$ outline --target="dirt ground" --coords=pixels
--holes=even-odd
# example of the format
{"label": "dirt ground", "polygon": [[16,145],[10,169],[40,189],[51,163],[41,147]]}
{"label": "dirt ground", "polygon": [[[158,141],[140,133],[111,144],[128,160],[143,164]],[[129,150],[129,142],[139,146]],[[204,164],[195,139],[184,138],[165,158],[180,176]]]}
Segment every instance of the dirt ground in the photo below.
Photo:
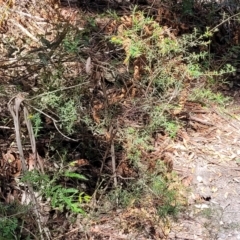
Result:
{"label": "dirt ground", "polygon": [[186,187],[188,184],[191,190],[188,197],[189,205],[188,210],[183,213],[179,217],[178,221],[175,222],[168,239],[198,239],[196,240],[211,239],[222,240],[229,239],[233,240],[240,239],[240,203],[239,199],[240,185],[240,169],[239,165],[240,161],[240,113],[237,109],[239,106],[239,99],[237,99],[240,91],[236,91],[234,108],[229,115],[223,113],[213,107],[206,113],[202,114],[198,114],[198,118],[206,120],[213,126],[207,126],[203,129],[195,132],[186,130],[183,141],[175,143],[175,162],[175,168],[182,177]]}

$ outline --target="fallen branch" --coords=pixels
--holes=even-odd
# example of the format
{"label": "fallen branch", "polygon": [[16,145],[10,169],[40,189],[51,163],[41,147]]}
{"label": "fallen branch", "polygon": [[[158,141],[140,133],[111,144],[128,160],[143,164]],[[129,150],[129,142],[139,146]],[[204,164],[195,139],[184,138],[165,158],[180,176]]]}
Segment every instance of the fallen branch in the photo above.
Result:
{"label": "fallen branch", "polygon": [[204,120],[197,118],[198,117],[189,116],[189,120],[191,120],[205,125],[209,126],[213,126],[215,125]]}
{"label": "fallen branch", "polygon": [[0,129],[8,129],[13,130],[15,129],[10,127],[4,126],[0,126]]}
{"label": "fallen branch", "polygon": [[[21,106],[24,100],[24,97],[20,94],[18,94],[18,95],[12,98],[8,103],[8,108],[13,118],[14,122],[15,132],[16,136],[16,140],[20,158],[22,166],[23,173],[25,173],[28,171],[26,163],[24,156],[23,150],[20,133],[20,120],[19,118],[20,114]],[[43,229],[41,225],[40,214],[38,210],[38,203],[36,199],[32,185],[29,180],[26,180],[26,186],[27,186],[30,193],[31,200],[33,207],[34,214],[35,214],[39,232],[41,240],[44,240],[43,231]],[[33,151],[35,149],[36,151],[36,147],[34,147],[34,141],[31,135],[30,139],[32,146]],[[31,134],[31,125],[28,124],[28,129],[30,132],[30,136]],[[25,115],[27,113],[26,109],[25,111]],[[15,100],[14,102],[12,101]]]}
{"label": "fallen branch", "polygon": [[114,139],[112,139],[111,144],[111,152],[112,164],[113,178],[114,182],[114,186],[117,187],[117,180],[116,167],[116,163],[115,150],[114,143]]}

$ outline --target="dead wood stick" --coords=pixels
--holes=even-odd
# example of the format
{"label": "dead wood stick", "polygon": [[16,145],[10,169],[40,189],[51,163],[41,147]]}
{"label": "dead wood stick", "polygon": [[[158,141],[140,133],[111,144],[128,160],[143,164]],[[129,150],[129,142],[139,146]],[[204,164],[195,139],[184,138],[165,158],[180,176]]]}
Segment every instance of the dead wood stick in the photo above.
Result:
{"label": "dead wood stick", "polygon": [[[20,94],[18,94],[18,95],[12,98],[8,103],[8,108],[13,117],[15,130],[16,138],[17,145],[22,165],[23,172],[25,173],[28,171],[27,168],[24,156],[23,150],[20,133],[20,127],[19,114],[21,105],[24,100],[24,97]],[[30,194],[33,205],[33,210],[36,217],[36,219],[40,235],[40,240],[44,240],[43,231],[43,227],[42,229],[40,218],[40,214],[38,210],[38,203],[36,199],[32,185],[28,179],[26,182],[27,186]],[[12,104],[13,100],[15,100],[14,105]]]}
{"label": "dead wood stick", "polygon": [[111,144],[111,152],[112,164],[113,176],[114,182],[114,186],[117,187],[117,180],[116,167],[116,163],[115,150],[114,143],[114,139],[112,139]]}
{"label": "dead wood stick", "polygon": [[214,124],[210,123],[205,120],[200,119],[196,117],[190,116],[189,115],[189,119],[193,121],[198,122],[205,125],[210,126],[214,126]]}
{"label": "dead wood stick", "polygon": [[39,155],[36,148],[36,142],[34,134],[33,129],[31,122],[29,118],[29,113],[25,105],[24,108],[24,119],[26,123],[28,129],[29,139],[30,137],[30,142],[32,150],[32,154],[34,159],[34,167],[35,169],[36,165],[37,162],[40,168],[42,173],[44,173],[44,167],[42,161],[42,160]]}
{"label": "dead wood stick", "polygon": [[10,127],[4,126],[0,126],[0,129],[8,129],[13,130],[15,129]]}
{"label": "dead wood stick", "polygon": [[[27,170],[27,168],[25,160],[22,146],[21,142],[20,131],[19,114],[20,106],[22,102],[24,99],[21,95],[17,95],[19,96],[14,97],[10,100],[8,104],[8,108],[13,118],[14,122],[15,132],[16,136],[16,140],[19,153],[20,158],[22,165],[23,172],[26,172]],[[12,101],[15,100],[15,103],[13,107]],[[15,107],[15,111],[14,113],[14,109]]]}

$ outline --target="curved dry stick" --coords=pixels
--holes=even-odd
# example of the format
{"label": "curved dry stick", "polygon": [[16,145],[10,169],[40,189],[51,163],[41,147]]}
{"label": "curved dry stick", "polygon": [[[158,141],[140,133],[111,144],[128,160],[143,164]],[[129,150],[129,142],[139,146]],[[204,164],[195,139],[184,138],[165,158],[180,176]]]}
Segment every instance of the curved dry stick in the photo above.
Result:
{"label": "curved dry stick", "polygon": [[34,134],[33,129],[31,122],[29,118],[29,114],[28,110],[25,105],[24,108],[24,119],[26,123],[28,130],[30,141],[31,146],[32,150],[32,155],[34,159],[34,169],[36,166],[36,164],[37,162],[40,168],[42,173],[44,173],[44,167],[41,160],[36,148],[36,143]]}
{"label": "curved dry stick", "polygon": [[[27,170],[27,168],[25,160],[22,146],[21,142],[20,131],[19,116],[19,112],[21,104],[24,100],[23,96],[20,94],[18,94],[18,95],[12,98],[8,103],[8,108],[13,118],[14,122],[15,132],[16,136],[16,140],[22,166],[23,172],[26,172]],[[12,101],[14,100],[15,98],[15,104],[13,105]]]}
{"label": "curved dry stick", "polygon": [[[16,135],[16,140],[19,153],[21,162],[22,164],[23,173],[25,173],[28,171],[27,168],[24,156],[21,139],[20,132],[20,127],[19,114],[21,105],[24,100],[24,98],[21,94],[17,94],[19,95],[12,97],[8,103],[8,108],[13,118],[14,122],[15,131]],[[36,216],[36,220],[37,222],[41,240],[44,240],[43,231],[41,224],[40,218],[40,214],[38,210],[38,203],[35,196],[32,185],[27,179],[26,183],[27,187],[28,187],[33,205],[33,209],[34,213]],[[13,100],[15,100],[14,105],[13,104]]]}

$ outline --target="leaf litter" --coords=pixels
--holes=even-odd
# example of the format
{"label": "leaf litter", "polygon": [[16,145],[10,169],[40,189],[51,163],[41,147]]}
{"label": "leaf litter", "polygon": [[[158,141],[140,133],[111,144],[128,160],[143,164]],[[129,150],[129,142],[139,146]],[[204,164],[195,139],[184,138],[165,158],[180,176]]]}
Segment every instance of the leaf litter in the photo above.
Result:
{"label": "leaf litter", "polygon": [[[154,138],[154,149],[151,153],[142,151],[142,161],[147,163],[150,171],[156,168],[157,158],[162,158],[165,162],[169,172],[175,169],[180,175],[185,186],[191,186],[193,190],[188,199],[188,211],[181,214],[178,222],[164,223],[159,218],[154,207],[154,199],[146,199],[146,205],[141,208],[131,207],[125,210],[116,209],[109,212],[107,217],[103,215],[100,219],[87,221],[79,217],[82,221],[72,224],[67,221],[69,217],[57,212],[52,216],[48,204],[38,197],[39,203],[44,210],[39,212],[46,217],[39,217],[42,224],[50,220],[53,229],[61,226],[57,232],[52,235],[54,239],[74,239],[78,238],[95,239],[175,239],[180,238],[191,239],[214,239],[217,235],[219,240],[239,236],[238,222],[233,221],[238,218],[239,206],[236,200],[238,196],[238,181],[239,177],[237,161],[240,157],[238,139],[238,133],[232,125],[239,129],[239,122],[231,118],[227,120],[210,108],[207,112],[197,103],[188,102],[186,95],[188,85],[186,81],[186,89],[180,93],[180,108],[171,113],[182,118],[188,123],[185,129],[178,132],[179,141],[175,142],[160,134]],[[40,74],[46,70],[44,66],[54,54],[54,50],[61,44],[67,33],[69,23],[82,31],[86,23],[79,17],[78,10],[69,8],[61,8],[60,13],[56,14],[57,4],[51,5],[52,1],[48,1],[37,9],[31,9],[33,5],[28,9],[31,14],[23,7],[23,2],[11,1],[10,7],[13,14],[10,19],[6,11],[5,21],[0,22],[4,41],[10,36],[14,36],[17,45],[21,46],[20,49],[2,48],[4,56],[1,63],[1,84],[20,83],[24,91],[28,92],[35,87],[40,88],[35,80]],[[128,97],[136,98],[142,94],[141,90],[136,87],[135,83],[141,80],[145,61],[144,56],[139,56],[134,65],[132,78],[127,67],[129,59],[125,59],[124,64],[119,67],[113,66],[114,71],[123,74],[123,85],[127,85],[128,93],[124,88],[116,89],[113,84],[112,72],[104,72],[104,64],[109,58],[100,52],[111,52],[104,44],[98,43],[98,50],[95,54],[89,49],[84,49],[86,58],[76,61],[66,59],[65,63],[69,70],[65,78],[67,88],[74,86],[75,82],[69,81],[76,76],[85,72],[93,77],[93,90],[97,94],[91,99],[92,109],[92,116],[96,124],[100,124],[104,108],[119,103],[123,104],[125,116],[119,122],[142,127],[144,123],[144,112],[137,109],[135,105],[128,102]],[[20,176],[22,167],[18,147],[11,148],[9,140],[7,145],[2,145],[1,174],[1,197],[7,204],[19,199],[18,193],[22,194],[22,198],[29,202],[32,196],[23,189],[5,193],[3,183],[17,185],[14,179]],[[120,37],[123,28],[132,26],[132,17],[125,15],[121,19],[121,23],[118,27],[116,21],[107,19],[96,21],[106,33],[110,34],[117,30]],[[134,170],[123,156],[117,168],[117,172],[123,177],[127,178],[136,177]],[[76,167],[88,167],[91,173],[98,174],[98,169],[85,158],[77,158],[70,163]],[[172,13],[160,6],[157,17],[158,21],[171,19]],[[43,55],[39,55],[38,61],[23,61],[27,54],[38,53],[41,49],[45,51]],[[161,39],[165,36],[175,39],[176,33],[172,33],[169,28],[165,27]],[[34,168],[33,158],[30,154],[26,161],[30,170]],[[68,23],[59,35],[59,29],[53,27],[60,23],[64,24],[67,19]],[[15,93],[11,92],[3,95],[4,102],[8,102]],[[129,47],[129,39],[124,39],[123,49],[127,54]],[[111,134],[105,128],[104,139],[111,143]],[[176,26],[175,31],[186,31],[187,27],[183,25]],[[151,35],[151,26],[145,26],[144,35]],[[19,69],[19,78],[15,80],[14,68]],[[31,46],[22,40],[26,38],[33,40]],[[37,40],[43,34],[42,41]],[[20,54],[20,60],[14,57]],[[205,210],[210,208],[210,215]],[[107,80],[108,84],[104,83],[103,79]],[[3,108],[1,114],[7,110]],[[44,234],[49,235],[46,229]],[[191,116],[186,113],[193,112]],[[83,229],[88,228],[88,233]],[[53,51],[49,52],[49,46]],[[8,68],[8,74],[4,71]],[[27,153],[31,152],[29,147]],[[43,163],[48,167],[53,167]]]}

